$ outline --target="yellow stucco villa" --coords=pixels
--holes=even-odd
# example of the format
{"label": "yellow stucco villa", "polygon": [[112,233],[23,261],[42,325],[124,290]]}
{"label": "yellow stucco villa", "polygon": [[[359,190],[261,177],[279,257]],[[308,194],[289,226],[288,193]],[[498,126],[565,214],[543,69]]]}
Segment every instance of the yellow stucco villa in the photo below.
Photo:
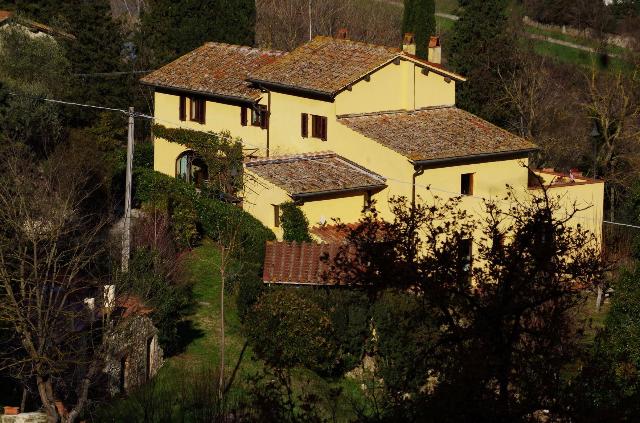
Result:
{"label": "yellow stucco villa", "polygon": [[[288,53],[219,43],[208,43],[143,78],[142,82],[155,89],[155,119],[161,125],[217,132],[225,130],[242,139],[252,158],[245,161],[246,189],[242,196],[244,208],[281,237],[279,204],[296,200],[313,226],[324,225],[337,218],[346,223],[357,221],[364,205],[375,199],[382,217],[392,217],[387,202],[393,196],[404,196],[411,200],[463,195],[463,206],[472,211],[480,210],[483,198],[503,198],[508,185],[522,192],[533,192],[527,167],[529,155],[537,146],[455,106],[456,83],[464,83],[465,78],[447,70],[439,63],[440,47],[436,39],[429,44],[429,61],[414,56],[415,46],[407,36],[402,50],[352,41],[342,37],[318,37]],[[574,216],[574,220],[601,236],[603,201],[603,182],[584,178],[578,172],[569,176],[547,171],[536,171],[564,201],[590,207]],[[198,167],[183,146],[155,138],[154,169],[169,175],[197,179]]]}

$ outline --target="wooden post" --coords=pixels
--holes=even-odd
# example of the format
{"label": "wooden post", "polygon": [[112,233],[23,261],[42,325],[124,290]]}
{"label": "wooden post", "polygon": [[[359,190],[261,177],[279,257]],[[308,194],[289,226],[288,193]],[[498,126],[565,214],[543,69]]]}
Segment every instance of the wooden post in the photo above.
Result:
{"label": "wooden post", "polygon": [[132,166],[134,150],[134,108],[129,106],[128,138],[127,147],[126,180],[125,195],[125,203],[122,248],[122,257],[121,268],[123,272],[127,272],[129,263],[130,251],[130,231],[131,209],[132,174]]}

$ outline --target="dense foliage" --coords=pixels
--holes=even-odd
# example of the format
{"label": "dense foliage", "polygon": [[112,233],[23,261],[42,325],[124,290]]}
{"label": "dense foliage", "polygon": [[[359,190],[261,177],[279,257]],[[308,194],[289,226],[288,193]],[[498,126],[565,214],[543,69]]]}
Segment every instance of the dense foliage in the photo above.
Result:
{"label": "dense foliage", "polygon": [[263,263],[265,241],[275,239],[274,234],[260,222],[237,206],[198,194],[196,190],[192,185],[157,172],[143,169],[136,172],[135,195],[138,201],[151,203],[168,210],[173,225],[177,225],[173,230],[176,243],[183,248],[188,247],[198,240],[203,234],[214,240],[218,240],[227,236],[227,232],[230,228],[224,225],[225,222],[237,221],[238,238],[242,247],[237,253],[246,261],[253,263]]}
{"label": "dense foliage", "polygon": [[254,0],[219,0],[211,1],[189,0],[178,3],[172,0],[154,0],[145,8],[140,20],[140,31],[137,42],[143,61],[153,68],[166,64],[179,56],[200,46],[208,41],[215,41],[252,46],[254,42],[255,4]]}
{"label": "dense foliage", "polygon": [[494,122],[499,122],[504,119],[504,111],[497,107],[502,96],[500,73],[506,76],[513,68],[513,54],[516,50],[516,37],[508,31],[507,0],[469,0],[460,15],[460,19],[455,22],[448,48],[449,65],[457,72],[468,78],[467,82],[456,86],[456,105],[461,108]]}
{"label": "dense foliage", "polygon": [[283,239],[286,241],[294,241],[299,242],[312,241],[309,232],[309,224],[308,220],[299,206],[292,202],[288,202],[280,205],[281,215],[281,224],[283,231]]}
{"label": "dense foliage", "polygon": [[404,0],[404,7],[402,29],[403,33],[413,33],[416,41],[416,56],[423,58],[427,58],[428,52],[427,48],[430,36],[436,35],[435,8],[435,0]]}
{"label": "dense foliage", "polygon": [[568,406],[579,421],[590,422],[617,421],[633,421],[640,413],[640,378],[639,374],[640,364],[640,268],[636,266],[632,271],[625,270],[613,286],[615,291],[605,323],[605,327],[597,335],[592,349],[578,375],[571,383],[565,395]]}
{"label": "dense foliage", "polygon": [[312,301],[305,298],[295,291],[286,289],[276,289],[264,292],[247,318],[248,338],[256,352],[275,368],[290,368],[299,365],[312,369],[320,373],[329,374],[337,363],[337,352],[338,348],[334,340],[331,321],[327,313],[319,306]]}

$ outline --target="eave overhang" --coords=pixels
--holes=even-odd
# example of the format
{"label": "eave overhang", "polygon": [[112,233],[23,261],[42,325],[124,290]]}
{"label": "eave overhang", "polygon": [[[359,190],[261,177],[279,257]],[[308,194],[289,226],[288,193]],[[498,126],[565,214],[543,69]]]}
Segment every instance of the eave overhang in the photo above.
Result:
{"label": "eave overhang", "polygon": [[470,164],[475,163],[490,161],[517,159],[525,159],[529,154],[539,150],[538,148],[532,148],[530,149],[485,153],[471,155],[433,159],[421,160],[410,160],[415,169],[424,168],[431,168],[444,167],[452,165]]}

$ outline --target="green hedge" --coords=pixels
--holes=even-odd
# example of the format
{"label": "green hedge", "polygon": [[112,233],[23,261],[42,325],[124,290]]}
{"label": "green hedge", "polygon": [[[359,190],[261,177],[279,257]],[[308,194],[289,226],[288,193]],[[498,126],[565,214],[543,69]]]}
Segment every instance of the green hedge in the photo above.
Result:
{"label": "green hedge", "polygon": [[183,247],[190,247],[202,236],[206,236],[214,240],[225,242],[233,235],[238,242],[237,257],[248,263],[262,264],[264,257],[265,241],[276,239],[274,233],[258,220],[238,207],[200,194],[196,191],[195,187],[187,183],[160,173],[146,169],[141,169],[135,172],[134,194],[136,201],[144,203],[151,203],[159,207],[167,209],[175,228],[174,235],[179,246]]}

